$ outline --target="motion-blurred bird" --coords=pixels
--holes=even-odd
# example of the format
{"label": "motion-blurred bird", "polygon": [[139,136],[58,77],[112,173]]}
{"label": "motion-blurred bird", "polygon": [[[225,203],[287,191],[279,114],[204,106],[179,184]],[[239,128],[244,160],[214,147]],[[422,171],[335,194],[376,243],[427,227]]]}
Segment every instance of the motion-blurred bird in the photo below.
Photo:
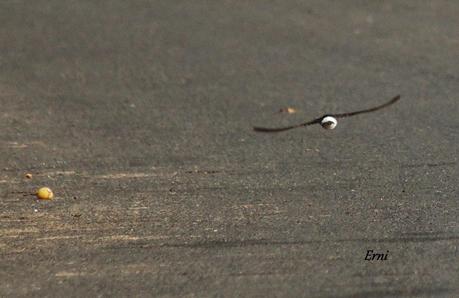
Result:
{"label": "motion-blurred bird", "polygon": [[310,121],[295,125],[285,127],[277,128],[254,127],[254,130],[258,132],[280,132],[285,131],[296,128],[301,127],[307,126],[315,124],[319,124],[325,129],[334,129],[337,125],[337,118],[344,118],[366,113],[374,112],[389,106],[397,102],[400,98],[400,94],[391,99],[390,101],[379,106],[363,110],[353,112],[336,114],[326,114],[320,117]]}

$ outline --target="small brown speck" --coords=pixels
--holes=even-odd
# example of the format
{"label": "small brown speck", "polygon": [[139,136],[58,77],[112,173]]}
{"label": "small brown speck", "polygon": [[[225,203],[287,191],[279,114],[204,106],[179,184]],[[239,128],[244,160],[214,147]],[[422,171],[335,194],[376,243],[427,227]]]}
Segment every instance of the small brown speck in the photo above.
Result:
{"label": "small brown speck", "polygon": [[296,109],[289,107],[285,107],[287,108],[281,108],[279,111],[279,113],[285,113],[292,114],[297,112]]}
{"label": "small brown speck", "polygon": [[33,177],[31,173],[27,173],[26,175],[25,173],[25,178],[29,179],[33,179],[31,178]]}

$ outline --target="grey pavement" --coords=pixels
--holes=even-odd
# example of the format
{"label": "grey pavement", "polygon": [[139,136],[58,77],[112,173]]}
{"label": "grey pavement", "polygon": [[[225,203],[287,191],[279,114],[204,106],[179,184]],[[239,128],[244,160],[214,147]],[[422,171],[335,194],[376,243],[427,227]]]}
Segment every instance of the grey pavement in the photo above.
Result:
{"label": "grey pavement", "polygon": [[[457,297],[459,293],[458,153],[459,137],[459,2],[453,1],[127,1],[63,1],[53,0],[0,1],[0,297],[342,297]],[[293,124],[329,113],[352,111],[381,104],[399,93],[402,97],[399,103],[379,112],[340,120],[336,129],[330,132],[316,125],[278,134],[253,133],[252,125],[272,126]],[[30,194],[43,185],[54,189],[55,200],[37,202]],[[365,260],[369,250],[387,254],[387,260]],[[294,107],[296,114],[278,113],[280,108]]]}

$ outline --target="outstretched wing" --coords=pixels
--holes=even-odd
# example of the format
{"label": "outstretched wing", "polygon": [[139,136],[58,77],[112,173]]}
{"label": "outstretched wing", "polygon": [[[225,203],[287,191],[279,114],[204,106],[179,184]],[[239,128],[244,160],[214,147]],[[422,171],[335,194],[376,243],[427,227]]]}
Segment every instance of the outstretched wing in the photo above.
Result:
{"label": "outstretched wing", "polygon": [[393,104],[399,100],[400,99],[400,95],[398,95],[396,96],[388,102],[376,107],[368,109],[358,111],[354,112],[337,114],[333,114],[329,115],[332,116],[336,118],[341,118],[348,117],[360,114],[373,112],[384,108],[389,106]]}
{"label": "outstretched wing", "polygon": [[276,132],[280,132],[285,131],[296,128],[306,126],[320,123],[323,117],[319,118],[306,122],[299,124],[286,127],[276,128],[271,128],[257,127],[253,127],[254,131],[261,132],[272,132],[272,133]]}

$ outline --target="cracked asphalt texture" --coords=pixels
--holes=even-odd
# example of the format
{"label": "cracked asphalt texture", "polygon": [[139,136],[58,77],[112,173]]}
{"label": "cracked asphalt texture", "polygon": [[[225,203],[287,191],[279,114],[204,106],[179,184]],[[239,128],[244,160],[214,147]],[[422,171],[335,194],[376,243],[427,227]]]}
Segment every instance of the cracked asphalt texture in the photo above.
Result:
{"label": "cracked asphalt texture", "polygon": [[[453,297],[459,294],[458,152],[459,36],[459,2],[449,1],[142,1],[0,1],[0,297],[124,297],[129,296],[232,297]],[[341,120],[334,131],[326,131],[317,126],[276,134],[253,133],[252,125],[275,126],[310,120],[325,113],[348,112],[380,104],[401,93],[401,102],[380,112]],[[56,199],[39,203],[30,194],[43,185],[53,188]],[[368,249],[388,254],[388,261],[364,261]],[[293,114],[277,112],[288,107],[298,110]]]}

